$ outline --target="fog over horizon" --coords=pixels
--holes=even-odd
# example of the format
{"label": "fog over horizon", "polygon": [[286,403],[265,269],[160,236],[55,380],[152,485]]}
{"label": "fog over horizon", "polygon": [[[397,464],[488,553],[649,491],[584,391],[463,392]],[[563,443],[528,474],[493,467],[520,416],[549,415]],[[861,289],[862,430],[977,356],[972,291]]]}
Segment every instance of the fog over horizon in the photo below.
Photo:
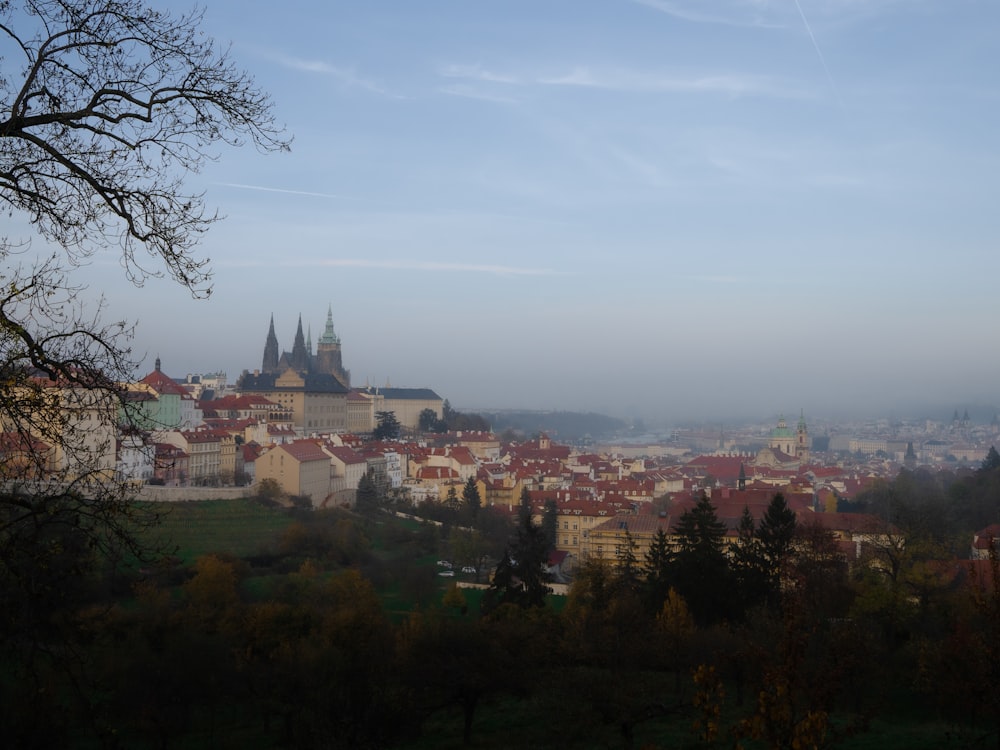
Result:
{"label": "fog over horizon", "polygon": [[429,387],[460,409],[513,408],[591,411],[651,421],[720,420],[788,415],[932,417],[966,405],[1000,403],[1000,348],[996,344],[1000,171],[995,125],[1000,118],[1000,5],[971,2],[741,2],[737,0],[462,3],[287,3],[280,14],[262,4],[219,0],[206,9],[204,25],[274,97],[276,115],[294,137],[291,154],[262,156],[249,149],[225,151],[190,183],[227,217],[209,231],[198,251],[214,268],[214,294],[198,301],[165,279],[130,288],[114,255],[98,254],[75,278],[108,298],[108,318],[138,320],[134,347],[148,373],[157,354],[170,376],[225,370],[231,380],[259,366],[271,314],[281,347],[290,350],[299,314],[316,342],[330,306],[353,384]]}

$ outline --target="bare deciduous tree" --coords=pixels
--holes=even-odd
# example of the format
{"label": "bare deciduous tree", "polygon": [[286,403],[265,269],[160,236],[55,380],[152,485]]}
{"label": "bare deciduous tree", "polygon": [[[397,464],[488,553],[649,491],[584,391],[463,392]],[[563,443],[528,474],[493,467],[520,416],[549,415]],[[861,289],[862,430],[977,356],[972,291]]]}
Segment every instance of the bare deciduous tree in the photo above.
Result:
{"label": "bare deciduous tree", "polygon": [[[151,277],[169,277],[198,297],[211,292],[211,269],[195,248],[200,237],[220,216],[205,206],[204,196],[185,188],[190,177],[218,155],[216,148],[250,143],[265,152],[287,150],[289,141],[274,119],[271,101],[249,74],[234,65],[227,50],[202,33],[200,10],[178,15],[148,7],[143,0],[0,0],[0,205],[8,216],[24,219],[46,249],[33,250],[30,237],[0,235],[0,603],[6,613],[1,637],[9,653],[36,654],[48,635],[38,624],[49,621],[96,547],[134,547],[138,518],[125,486],[114,478],[114,442],[128,403],[119,384],[134,373],[128,322],[102,323],[103,304],[88,309],[72,270],[101,250],[119,252],[126,279],[139,286]],[[41,591],[50,592],[48,610],[37,603]]]}
{"label": "bare deciduous tree", "polygon": [[200,235],[220,217],[205,208],[203,196],[185,191],[185,179],[215,155],[214,145],[251,142],[264,151],[288,149],[288,142],[273,118],[271,102],[248,74],[234,66],[227,53],[200,32],[201,12],[177,16],[147,7],[139,0],[0,0],[0,51],[8,51],[0,84],[3,107],[0,122],[0,200],[28,216],[40,235],[62,247],[72,260],[82,260],[100,247],[120,245],[127,276],[136,283],[164,272],[197,294],[209,292],[210,270],[192,251]]}

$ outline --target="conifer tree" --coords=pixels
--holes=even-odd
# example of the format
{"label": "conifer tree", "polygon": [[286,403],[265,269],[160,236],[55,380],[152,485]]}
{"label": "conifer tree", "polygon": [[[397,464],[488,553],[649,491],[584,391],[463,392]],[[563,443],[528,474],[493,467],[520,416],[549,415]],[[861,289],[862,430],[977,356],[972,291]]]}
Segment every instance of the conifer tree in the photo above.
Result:
{"label": "conifer tree", "polygon": [[767,566],[761,542],[757,537],[756,525],[748,507],[745,506],[737,531],[737,540],[730,545],[730,560],[739,596],[740,605],[743,612],[765,600],[768,588],[768,578]]}
{"label": "conifer tree", "polygon": [[659,612],[668,594],[671,584],[671,572],[670,568],[673,556],[668,537],[663,528],[659,528],[654,536],[649,548],[645,555],[643,568],[645,597],[647,606],[650,612]]}
{"label": "conifer tree", "polygon": [[732,578],[724,549],[725,525],[718,519],[715,508],[703,491],[694,508],[684,512],[675,529],[681,545],[674,558],[672,567],[678,592],[688,604],[693,615],[702,625],[725,619],[731,613],[733,591]]}
{"label": "conifer tree", "polygon": [[359,481],[357,490],[355,507],[359,513],[373,513],[378,509],[379,503],[379,498],[378,491],[373,479],[371,471],[365,473]]}
{"label": "conifer tree", "polygon": [[796,524],[795,513],[788,506],[783,494],[779,492],[774,495],[761,521],[757,534],[762,545],[764,554],[768,562],[773,568],[783,563],[790,552],[795,534]]}
{"label": "conifer tree", "polygon": [[548,499],[545,503],[542,521],[542,527],[544,536],[549,550],[554,550],[557,544],[558,522],[558,507],[555,500]]}
{"label": "conifer tree", "polygon": [[636,553],[637,545],[630,532],[626,523],[623,538],[616,548],[617,572],[618,585],[624,590],[635,591],[639,590],[640,572]]}
{"label": "conifer tree", "polygon": [[473,519],[475,519],[482,505],[482,502],[479,491],[478,486],[474,477],[470,476],[464,486],[462,495],[465,502],[471,513]]}
{"label": "conifer tree", "polygon": [[984,460],[981,465],[981,471],[986,472],[1000,468],[1000,454],[994,446],[991,446]]}
{"label": "conifer tree", "polygon": [[547,594],[552,590],[548,586],[548,548],[542,527],[533,522],[529,490],[525,487],[522,491],[517,526],[513,536],[495,572],[493,581],[484,598],[483,609],[486,614],[505,602],[524,608],[543,606]]}

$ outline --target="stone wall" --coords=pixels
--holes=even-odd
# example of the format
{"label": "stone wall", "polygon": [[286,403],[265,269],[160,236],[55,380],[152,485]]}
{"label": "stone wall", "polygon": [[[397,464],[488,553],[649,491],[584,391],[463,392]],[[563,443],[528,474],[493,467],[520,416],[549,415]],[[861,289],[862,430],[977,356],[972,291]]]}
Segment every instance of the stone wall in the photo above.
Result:
{"label": "stone wall", "polygon": [[253,497],[256,492],[256,488],[252,486],[246,487],[223,487],[219,488],[199,487],[172,487],[149,485],[143,485],[138,493],[137,498],[144,501],[155,502],[167,502],[200,501],[224,499],[235,499]]}

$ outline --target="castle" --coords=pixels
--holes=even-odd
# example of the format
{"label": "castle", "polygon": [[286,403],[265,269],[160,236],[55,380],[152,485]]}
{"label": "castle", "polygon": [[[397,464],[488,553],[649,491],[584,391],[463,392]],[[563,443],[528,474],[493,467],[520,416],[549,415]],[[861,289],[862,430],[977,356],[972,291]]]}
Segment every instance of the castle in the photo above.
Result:
{"label": "castle", "polygon": [[243,372],[236,387],[241,394],[262,396],[276,405],[274,412],[269,418],[270,422],[290,421],[292,426],[301,434],[347,431],[349,427],[347,408],[347,396],[350,391],[350,373],[343,368],[340,341],[333,330],[332,307],[328,313],[326,328],[314,355],[310,336],[308,341],[303,333],[301,314],[291,352],[280,352],[272,315],[260,371]]}
{"label": "castle", "polygon": [[418,426],[420,413],[426,409],[432,409],[439,420],[443,415],[443,400],[428,388],[410,388],[352,389],[350,385],[350,371],[343,367],[340,337],[334,332],[332,306],[328,311],[325,329],[313,353],[311,334],[304,334],[301,314],[291,351],[281,351],[275,332],[273,314],[265,343],[261,369],[252,372],[243,371],[236,388],[241,394],[261,396],[275,405],[267,421],[274,423],[288,422],[299,435],[356,432],[371,432],[374,428],[378,411],[392,411],[403,426],[414,430]]}
{"label": "castle", "polygon": [[332,305],[329,309],[324,334],[318,339],[315,355],[312,351],[311,332],[308,337],[304,337],[301,314],[291,352],[286,351],[279,354],[280,350],[274,327],[274,319],[272,314],[263,355],[261,373],[267,375],[276,375],[288,370],[292,370],[301,375],[331,375],[345,388],[350,389],[350,372],[343,367],[340,339],[333,329]]}

